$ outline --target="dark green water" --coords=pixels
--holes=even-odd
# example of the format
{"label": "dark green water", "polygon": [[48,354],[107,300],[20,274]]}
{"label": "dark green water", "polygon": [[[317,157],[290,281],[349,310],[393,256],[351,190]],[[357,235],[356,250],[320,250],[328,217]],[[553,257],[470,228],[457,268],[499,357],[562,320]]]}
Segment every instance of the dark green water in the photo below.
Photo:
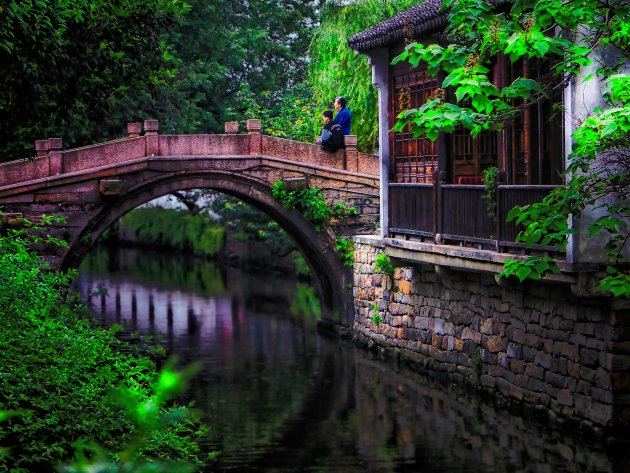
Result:
{"label": "dark green water", "polygon": [[378,360],[361,350],[318,335],[310,288],[291,275],[280,277],[262,272],[219,267],[214,264],[174,254],[164,254],[125,249],[110,251],[95,247],[82,264],[75,286],[88,301],[106,324],[123,323],[135,332],[165,334],[161,345],[185,361],[201,360],[203,367],[189,391],[210,427],[208,449],[222,452],[209,471],[262,472],[527,472],[630,472],[630,461],[612,453],[481,403],[453,386],[447,386]]}

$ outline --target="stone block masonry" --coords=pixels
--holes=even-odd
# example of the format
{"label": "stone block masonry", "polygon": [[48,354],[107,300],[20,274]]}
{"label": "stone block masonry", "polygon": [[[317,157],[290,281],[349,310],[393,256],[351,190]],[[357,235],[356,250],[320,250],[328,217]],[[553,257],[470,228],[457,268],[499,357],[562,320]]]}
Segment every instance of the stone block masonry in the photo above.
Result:
{"label": "stone block masonry", "polygon": [[552,418],[578,424],[591,432],[601,433],[630,426],[630,304],[626,301],[601,298],[584,299],[575,297],[567,284],[542,282],[519,285],[513,288],[499,286],[492,275],[421,264],[397,268],[393,278],[375,272],[374,263],[377,255],[383,252],[383,241],[373,237],[355,237],[354,292],[355,317],[353,329],[356,341],[370,347],[379,347],[398,356],[421,370],[428,370],[452,382],[467,384],[483,393],[490,393],[517,405],[542,409]]}

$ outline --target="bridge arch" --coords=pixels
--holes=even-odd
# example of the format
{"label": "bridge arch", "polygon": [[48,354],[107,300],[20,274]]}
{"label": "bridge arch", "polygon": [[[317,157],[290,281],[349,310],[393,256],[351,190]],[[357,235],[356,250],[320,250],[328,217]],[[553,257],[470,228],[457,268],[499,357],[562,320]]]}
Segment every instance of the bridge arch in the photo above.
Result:
{"label": "bridge arch", "polygon": [[72,240],[60,263],[60,269],[65,270],[78,267],[89,250],[104,231],[125,214],[135,208],[158,197],[177,191],[201,188],[210,189],[233,196],[263,211],[279,224],[293,239],[310,267],[314,282],[315,289],[321,302],[323,319],[335,323],[350,325],[353,317],[352,299],[348,285],[351,280],[351,275],[348,269],[344,267],[335,251],[335,243],[333,234],[327,231],[317,232],[312,224],[297,210],[284,208],[272,195],[269,184],[231,172],[211,171],[160,175],[133,188],[121,195],[108,199],[102,199],[99,205],[94,210],[87,223]]}

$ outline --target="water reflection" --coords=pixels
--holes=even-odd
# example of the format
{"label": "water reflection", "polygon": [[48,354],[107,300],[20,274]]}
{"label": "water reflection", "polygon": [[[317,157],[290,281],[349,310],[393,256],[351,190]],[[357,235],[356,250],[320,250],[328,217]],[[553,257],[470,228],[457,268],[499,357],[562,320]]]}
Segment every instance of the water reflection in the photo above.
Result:
{"label": "water reflection", "polygon": [[628,459],[612,457],[598,447],[587,447],[578,441],[486,405],[460,391],[377,360],[365,352],[317,336],[313,312],[318,309],[308,288],[291,279],[217,267],[213,264],[174,256],[124,250],[111,253],[95,248],[82,266],[75,286],[107,323],[127,323],[130,329],[142,333],[164,332],[166,348],[187,360],[200,360],[204,367],[195,380],[190,394],[210,427],[207,449],[222,451],[211,471],[289,472],[441,472],[630,472]]}

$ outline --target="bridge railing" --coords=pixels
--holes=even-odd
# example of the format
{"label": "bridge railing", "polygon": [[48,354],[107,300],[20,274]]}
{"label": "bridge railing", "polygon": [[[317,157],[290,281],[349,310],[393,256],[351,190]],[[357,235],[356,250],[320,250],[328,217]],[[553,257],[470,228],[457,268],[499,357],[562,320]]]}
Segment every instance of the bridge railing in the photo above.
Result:
{"label": "bridge railing", "polygon": [[247,120],[247,134],[238,134],[238,124],[234,122],[226,123],[225,134],[158,135],[158,120],[144,120],[144,135],[140,135],[141,123],[128,123],[128,137],[103,143],[63,151],[61,138],[53,138],[35,141],[37,157],[0,164],[0,187],[91,169],[119,164],[154,156],[264,156],[376,176],[379,172],[378,157],[356,151],[356,136],[346,136],[346,149],[331,153],[325,151],[318,145],[273,137],[261,134],[260,120]]}

